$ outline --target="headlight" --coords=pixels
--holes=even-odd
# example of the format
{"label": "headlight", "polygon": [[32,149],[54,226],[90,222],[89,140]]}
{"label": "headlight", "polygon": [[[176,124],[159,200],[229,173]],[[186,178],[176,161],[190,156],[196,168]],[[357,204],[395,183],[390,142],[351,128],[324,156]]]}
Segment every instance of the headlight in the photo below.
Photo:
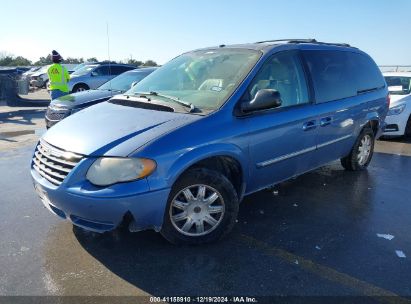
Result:
{"label": "headlight", "polygon": [[144,178],[153,172],[156,167],[155,161],[149,159],[139,158],[116,158],[104,157],[96,160],[89,169],[86,176],[89,181],[95,185],[101,186],[105,186],[121,182],[126,182]]}
{"label": "headlight", "polygon": [[387,114],[389,116],[393,115],[397,115],[401,114],[404,110],[406,106],[407,105],[404,104],[390,108]]}

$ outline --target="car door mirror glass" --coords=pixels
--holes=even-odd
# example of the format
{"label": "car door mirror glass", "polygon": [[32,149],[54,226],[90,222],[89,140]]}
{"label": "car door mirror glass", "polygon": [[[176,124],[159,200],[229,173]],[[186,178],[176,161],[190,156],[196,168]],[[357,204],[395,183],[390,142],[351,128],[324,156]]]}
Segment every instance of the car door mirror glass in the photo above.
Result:
{"label": "car door mirror glass", "polygon": [[270,89],[262,89],[257,92],[255,96],[251,101],[242,103],[241,108],[242,112],[246,113],[254,111],[270,109],[280,107],[282,103],[281,97],[280,93],[276,90]]}

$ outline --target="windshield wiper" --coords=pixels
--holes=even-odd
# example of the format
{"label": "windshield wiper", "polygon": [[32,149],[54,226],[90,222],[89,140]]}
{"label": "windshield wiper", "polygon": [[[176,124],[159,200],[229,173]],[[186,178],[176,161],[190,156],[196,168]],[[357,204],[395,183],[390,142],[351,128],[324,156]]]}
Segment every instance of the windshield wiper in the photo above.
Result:
{"label": "windshield wiper", "polygon": [[140,96],[138,97],[146,97],[148,100],[147,96],[157,96],[162,97],[175,102],[190,109],[190,113],[195,111],[197,109],[193,104],[179,99],[179,98],[162,94],[154,91],[149,91],[151,92],[146,92],[140,93],[142,92],[138,92],[135,94]]}

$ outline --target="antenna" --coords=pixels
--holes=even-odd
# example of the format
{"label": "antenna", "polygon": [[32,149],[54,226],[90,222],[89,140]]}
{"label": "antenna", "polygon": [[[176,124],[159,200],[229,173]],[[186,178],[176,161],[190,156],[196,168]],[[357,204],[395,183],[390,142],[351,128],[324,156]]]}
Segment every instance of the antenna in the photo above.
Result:
{"label": "antenna", "polygon": [[[109,64],[108,62],[109,69],[109,73],[111,77],[111,64],[110,51],[110,47],[109,30],[109,24],[107,20],[106,22],[106,26],[107,42],[107,49]],[[111,84],[111,79],[109,80],[110,88],[110,92],[112,91]]]}

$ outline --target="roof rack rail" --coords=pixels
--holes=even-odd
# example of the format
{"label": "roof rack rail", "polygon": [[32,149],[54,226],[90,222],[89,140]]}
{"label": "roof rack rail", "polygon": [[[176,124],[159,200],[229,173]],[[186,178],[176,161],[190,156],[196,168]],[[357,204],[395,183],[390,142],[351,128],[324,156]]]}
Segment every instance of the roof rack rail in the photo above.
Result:
{"label": "roof rack rail", "polygon": [[256,43],[260,43],[275,42],[279,42],[296,43],[315,43],[318,41],[315,39],[277,39],[275,40],[267,40],[255,42]]}
{"label": "roof rack rail", "polygon": [[278,39],[276,40],[269,40],[256,42],[257,44],[262,43],[277,42],[296,43],[310,43],[324,45],[345,46],[343,47],[353,47],[349,44],[345,43],[334,43],[320,42],[315,39]]}
{"label": "roof rack rail", "polygon": [[342,46],[347,47],[353,47],[350,44],[346,43],[333,43],[321,42],[317,42],[317,44],[326,45]]}

